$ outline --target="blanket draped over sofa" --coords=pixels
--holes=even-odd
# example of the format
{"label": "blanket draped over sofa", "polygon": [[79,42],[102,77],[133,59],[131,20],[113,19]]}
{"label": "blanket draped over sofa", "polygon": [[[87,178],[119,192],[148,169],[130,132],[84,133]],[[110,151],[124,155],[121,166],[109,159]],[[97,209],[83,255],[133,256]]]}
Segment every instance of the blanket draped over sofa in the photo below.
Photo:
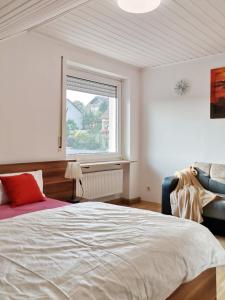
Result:
{"label": "blanket draped over sofa", "polygon": [[196,177],[197,172],[192,166],[183,170],[179,171],[175,173],[179,180],[177,186],[174,191],[170,195],[170,200],[172,215],[186,219],[190,219],[199,223],[203,222],[202,214],[204,205],[205,207],[209,203],[214,200],[219,196],[203,188],[203,187],[200,183]]}

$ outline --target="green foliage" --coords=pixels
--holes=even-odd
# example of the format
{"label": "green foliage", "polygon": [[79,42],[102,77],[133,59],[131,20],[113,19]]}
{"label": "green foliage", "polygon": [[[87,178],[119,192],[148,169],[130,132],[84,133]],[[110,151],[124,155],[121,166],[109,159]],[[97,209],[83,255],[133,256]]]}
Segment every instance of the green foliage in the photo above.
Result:
{"label": "green foliage", "polygon": [[76,149],[84,149],[95,150],[99,148],[98,137],[97,135],[93,135],[92,132],[83,130],[84,131],[76,131],[75,136],[74,134],[74,139],[75,145],[74,145]]}
{"label": "green foliage", "polygon": [[85,111],[84,114],[83,125],[85,130],[89,130],[93,132],[94,133],[98,132],[101,128],[101,120],[99,112],[93,112],[89,110],[87,111]]}
{"label": "green foliage", "polygon": [[79,110],[83,112],[83,129],[79,130],[76,124],[73,120],[67,120],[67,145],[72,148],[78,150],[91,150],[106,151],[108,148],[108,137],[106,134],[102,134],[102,116],[109,108],[109,101],[106,100],[100,104],[97,111],[92,111],[87,105],[86,107],[79,101],[75,101],[74,103],[79,109]]}
{"label": "green foliage", "polygon": [[75,122],[73,121],[75,120],[70,120],[70,118],[67,122],[67,136],[70,136],[72,133],[72,136],[74,132],[77,128],[78,130],[78,128]]}

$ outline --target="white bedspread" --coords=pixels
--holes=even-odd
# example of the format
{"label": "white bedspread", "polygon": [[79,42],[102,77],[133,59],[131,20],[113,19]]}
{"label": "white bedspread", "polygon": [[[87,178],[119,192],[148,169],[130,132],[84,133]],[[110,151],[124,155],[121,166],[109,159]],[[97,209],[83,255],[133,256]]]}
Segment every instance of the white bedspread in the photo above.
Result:
{"label": "white bedspread", "polygon": [[0,221],[0,300],[7,300],[11,299],[20,300],[32,299],[45,300],[53,299],[62,300],[67,299],[76,300],[144,300],[149,299],[158,300],[167,298],[179,285],[194,278],[207,268],[225,264],[225,252],[210,232],[204,227],[194,222],[147,211],[122,207],[100,203],[83,203],[44,211],[36,212],[6,220]]}

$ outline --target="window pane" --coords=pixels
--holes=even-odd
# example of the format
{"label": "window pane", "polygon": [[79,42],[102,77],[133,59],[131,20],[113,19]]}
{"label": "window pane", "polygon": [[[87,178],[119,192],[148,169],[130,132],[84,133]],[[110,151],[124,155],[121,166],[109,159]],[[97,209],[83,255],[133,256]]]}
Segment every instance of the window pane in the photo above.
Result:
{"label": "window pane", "polygon": [[[75,87],[67,84],[66,99],[66,111],[67,133],[67,154],[85,154],[108,153],[113,153],[117,152],[117,100],[116,93],[114,97],[104,96],[102,90],[100,95],[96,93],[90,93],[90,90],[95,91],[100,89],[95,87],[95,89],[87,87],[88,92],[84,92],[84,87],[80,88],[79,87],[77,92]],[[103,87],[107,85],[102,84]],[[114,87],[116,92],[116,87]]]}

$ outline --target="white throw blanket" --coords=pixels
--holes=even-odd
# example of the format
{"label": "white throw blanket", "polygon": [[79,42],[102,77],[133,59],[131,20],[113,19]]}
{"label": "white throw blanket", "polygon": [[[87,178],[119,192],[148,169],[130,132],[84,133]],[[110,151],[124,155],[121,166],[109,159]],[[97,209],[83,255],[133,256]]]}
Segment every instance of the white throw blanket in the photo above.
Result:
{"label": "white throw blanket", "polygon": [[181,171],[175,173],[179,180],[177,185],[174,191],[170,195],[170,200],[172,215],[182,218],[189,219],[201,223],[203,220],[202,215],[203,211],[203,207],[220,196],[209,191],[204,189],[196,177],[197,172],[192,166]]}
{"label": "white throw blanket", "polygon": [[164,300],[182,283],[193,279],[206,269],[225,264],[225,252],[213,235],[204,227],[194,222],[139,209],[135,209],[100,203],[82,203],[69,206],[27,214],[6,220],[0,221],[0,300],[7,300],[70,300]]}

